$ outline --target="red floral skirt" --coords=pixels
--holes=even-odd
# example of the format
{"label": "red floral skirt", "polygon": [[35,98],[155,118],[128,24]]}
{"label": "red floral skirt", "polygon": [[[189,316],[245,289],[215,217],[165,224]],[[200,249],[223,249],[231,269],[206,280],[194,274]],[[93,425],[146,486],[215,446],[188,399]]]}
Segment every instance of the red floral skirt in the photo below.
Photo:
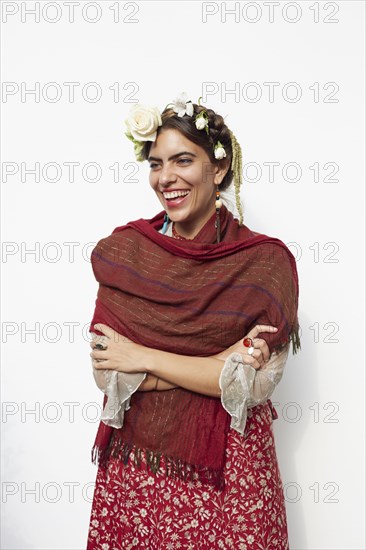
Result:
{"label": "red floral skirt", "polygon": [[87,550],[118,550],[122,549],[175,550],[217,549],[254,550],[289,550],[285,506],[280,473],[277,461],[272,426],[272,408],[266,403],[249,410],[244,437],[231,428],[228,435],[225,469],[225,488],[220,492],[212,486],[195,480],[188,482],[166,477],[164,459],[156,476],[147,471],[144,460],[140,470],[133,465],[133,450],[126,466],[118,459],[111,458],[106,469],[98,468],[90,521]]}

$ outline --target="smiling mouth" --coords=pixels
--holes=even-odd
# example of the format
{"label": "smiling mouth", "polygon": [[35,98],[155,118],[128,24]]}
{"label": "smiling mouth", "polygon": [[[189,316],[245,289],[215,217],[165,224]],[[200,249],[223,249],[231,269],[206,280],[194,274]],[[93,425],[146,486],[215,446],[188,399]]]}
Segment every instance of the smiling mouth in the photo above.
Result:
{"label": "smiling mouth", "polygon": [[178,205],[182,203],[187,197],[190,193],[190,190],[185,191],[180,191],[166,193],[162,193],[165,201],[167,205],[172,206]]}

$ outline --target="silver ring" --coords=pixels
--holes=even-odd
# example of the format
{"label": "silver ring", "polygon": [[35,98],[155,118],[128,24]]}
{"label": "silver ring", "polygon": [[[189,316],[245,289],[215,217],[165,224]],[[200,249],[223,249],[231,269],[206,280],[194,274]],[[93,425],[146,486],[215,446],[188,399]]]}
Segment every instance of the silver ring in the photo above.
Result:
{"label": "silver ring", "polygon": [[250,348],[249,346],[247,353],[252,356],[254,351],[254,347],[252,345]]}
{"label": "silver ring", "polygon": [[107,346],[103,346],[103,344],[99,343],[95,345],[94,349],[100,350],[104,351],[107,350]]}

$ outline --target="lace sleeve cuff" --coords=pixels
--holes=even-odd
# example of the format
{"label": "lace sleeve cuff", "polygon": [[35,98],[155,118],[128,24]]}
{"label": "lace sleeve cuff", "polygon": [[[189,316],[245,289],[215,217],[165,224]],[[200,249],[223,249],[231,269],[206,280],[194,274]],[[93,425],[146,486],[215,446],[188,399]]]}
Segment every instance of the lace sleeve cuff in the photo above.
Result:
{"label": "lace sleeve cuff", "polygon": [[257,370],[243,362],[243,358],[241,354],[236,352],[232,353],[226,360],[219,379],[219,384],[221,391],[221,402],[223,407],[231,416],[231,427],[243,435],[247,419],[247,410],[257,405],[266,401],[272,394],[274,389],[281,379],[289,350],[289,345],[285,349],[278,354],[273,352],[270,359],[262,369]]}
{"label": "lace sleeve cuff", "polygon": [[[130,407],[130,400],[133,393],[135,392],[146,377],[146,373],[124,373],[113,370],[106,369],[102,370],[93,368],[93,373],[96,384],[107,396],[107,401],[103,410],[101,418],[103,423],[114,428],[120,428],[123,426],[124,414]],[[96,333],[90,333],[93,335]]]}

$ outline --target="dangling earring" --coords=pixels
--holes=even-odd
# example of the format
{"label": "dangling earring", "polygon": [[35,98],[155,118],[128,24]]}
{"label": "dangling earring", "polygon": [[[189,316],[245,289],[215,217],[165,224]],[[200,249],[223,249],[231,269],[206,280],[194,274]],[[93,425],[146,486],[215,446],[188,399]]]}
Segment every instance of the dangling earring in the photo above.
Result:
{"label": "dangling earring", "polygon": [[220,234],[221,232],[220,213],[220,209],[223,203],[222,204],[222,200],[220,197],[220,193],[218,189],[216,192],[216,202],[215,200],[216,216],[215,225],[217,238],[217,242],[218,244],[221,240],[221,236]]}
{"label": "dangling earring", "polygon": [[162,233],[165,234],[167,230],[167,227],[170,221],[169,217],[167,213],[165,213],[164,218],[164,223],[162,227]]}

